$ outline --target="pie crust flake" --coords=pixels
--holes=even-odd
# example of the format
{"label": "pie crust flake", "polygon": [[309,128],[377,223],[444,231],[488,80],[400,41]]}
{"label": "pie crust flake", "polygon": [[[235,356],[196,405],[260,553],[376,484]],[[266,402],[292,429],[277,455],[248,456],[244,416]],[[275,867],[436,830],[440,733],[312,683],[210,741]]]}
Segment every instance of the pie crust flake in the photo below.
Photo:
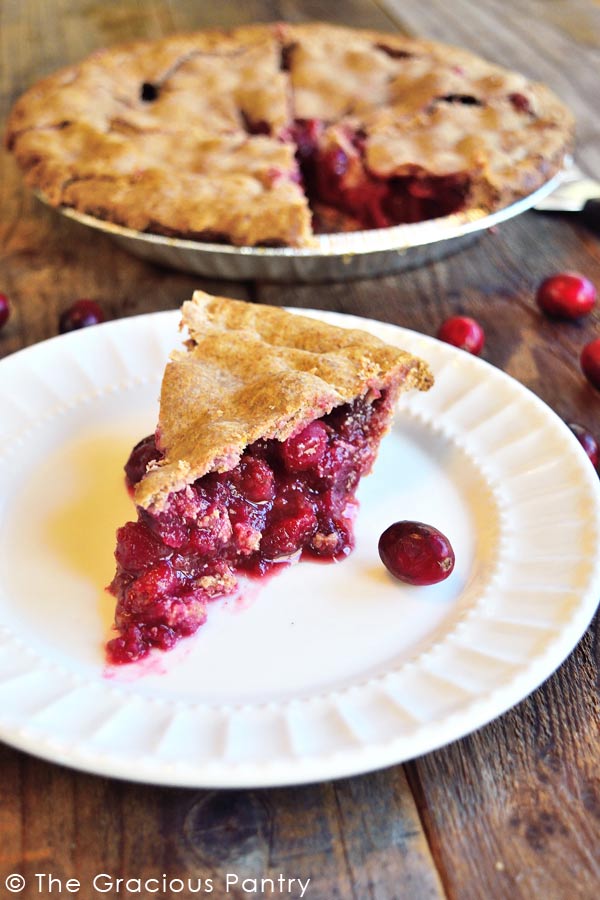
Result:
{"label": "pie crust flake", "polygon": [[353,520],[357,506],[355,494],[360,479],[371,470],[381,439],[389,428],[397,394],[410,389],[428,390],[434,380],[425,362],[362,331],[338,327],[276,308],[196,293],[181,309],[189,336],[184,350],[174,351],[164,373],[157,430],[133,449],[124,471],[136,503],[137,521],[125,524],[117,533],[117,570],[110,589],[117,599],[115,623],[119,635],[108,643],[108,659],[116,664],[141,659],[155,646],[166,650],[182,637],[193,632],[205,621],[207,602],[236,590],[239,574],[260,577],[300,556],[328,560],[343,559],[353,548]]}
{"label": "pie crust flake", "polygon": [[560,168],[573,140],[573,116],[548,88],[456,48],[404,36],[316,23],[301,25],[279,23],[241,27],[230,32],[206,31],[108,48],[35,84],[16,102],[9,118],[6,139],[30,186],[42,192],[51,204],[68,207],[144,232],[238,245],[311,246],[317,233],[377,228],[430,219],[473,207],[489,212],[535,190]]}

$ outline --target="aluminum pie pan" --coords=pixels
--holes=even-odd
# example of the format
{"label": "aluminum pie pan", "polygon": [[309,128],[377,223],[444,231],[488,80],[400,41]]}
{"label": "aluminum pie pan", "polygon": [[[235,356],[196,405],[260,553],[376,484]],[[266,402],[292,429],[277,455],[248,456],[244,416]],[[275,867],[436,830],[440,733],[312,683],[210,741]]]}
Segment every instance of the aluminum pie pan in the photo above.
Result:
{"label": "aluminum pie pan", "polygon": [[[512,218],[531,208],[558,187],[564,175],[559,172],[532,193],[503,208],[490,213],[481,209],[471,209],[444,217],[412,224],[405,224],[383,229],[318,236],[316,246],[305,248],[240,247],[226,244],[206,243],[141,232],[90,216],[68,207],[51,207],[77,225],[103,232],[131,254],[155,264],[211,278],[234,281],[261,280],[280,282],[315,282],[352,280],[399,272],[440,259],[474,242],[486,229]],[[40,191],[35,194],[46,206],[51,206]]]}

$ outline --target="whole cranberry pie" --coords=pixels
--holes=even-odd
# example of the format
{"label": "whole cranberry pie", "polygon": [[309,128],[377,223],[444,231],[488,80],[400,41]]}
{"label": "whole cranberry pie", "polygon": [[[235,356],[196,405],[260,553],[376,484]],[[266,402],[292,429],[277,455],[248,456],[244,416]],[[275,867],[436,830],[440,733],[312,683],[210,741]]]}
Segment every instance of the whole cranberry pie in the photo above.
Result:
{"label": "whole cranberry pie", "polygon": [[298,25],[280,23],[241,27],[231,32],[207,31],[120,46],[100,51],[34,85],[16,103],[8,121],[7,142],[30,184],[50,201],[144,232],[239,245],[310,246],[316,233],[378,228],[429,219],[472,208],[490,211],[534,190],[560,168],[573,136],[573,117],[549,89],[461,50],[400,35],[350,29],[321,23]]}
{"label": "whole cranberry pie", "polygon": [[137,506],[137,520],[126,523],[117,533],[117,571],[109,589],[117,599],[115,626],[120,634],[108,643],[108,659],[115,664],[139,660],[154,647],[169,649],[179,638],[194,633],[205,620],[208,602],[236,590],[238,575],[263,576],[300,557],[329,561],[342,559],[352,550],[356,491],[360,478],[371,470],[381,438],[389,427],[397,393],[410,388],[429,389],[433,379],[425,362],[362,331],[344,329],[279,309],[196,293],[183,307],[183,323],[190,333],[184,350],[174,352],[163,375],[158,430],[135,446],[124,469]]}

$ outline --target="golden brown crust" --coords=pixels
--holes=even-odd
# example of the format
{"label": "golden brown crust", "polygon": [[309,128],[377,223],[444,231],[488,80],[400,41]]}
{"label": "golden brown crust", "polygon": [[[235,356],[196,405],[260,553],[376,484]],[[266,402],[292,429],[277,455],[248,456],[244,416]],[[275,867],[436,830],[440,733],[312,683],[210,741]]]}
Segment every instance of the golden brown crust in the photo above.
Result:
{"label": "golden brown crust", "polygon": [[283,440],[309,422],[330,412],[333,408],[372,391],[389,388],[394,391],[415,388],[426,391],[434,381],[425,362],[362,331],[341,328],[277,308],[211,296],[199,291],[183,307],[183,323],[190,335],[186,350],[174,352],[164,374],[157,439],[165,458],[141,479],[134,494],[138,506],[160,509],[170,493],[181,489],[209,471],[226,471],[236,465],[245,447],[262,437]]}
{"label": "golden brown crust", "polygon": [[42,191],[52,204],[68,206],[138,230],[202,239],[212,235],[242,246],[273,242],[304,247],[312,242],[311,214],[299,180],[291,125],[295,119],[320,119],[328,125],[323,141],[343,145],[344,134],[361,133],[367,170],[378,179],[417,173],[468,178],[467,205],[490,211],[534,190],[559,169],[570,147],[574,125],[571,114],[547,88],[456,48],[397,35],[315,23],[300,25],[282,24],[245,26],[228,33],[216,30],[128,44],[102,51],[37,83],[16,102],[9,118],[6,139],[31,186]]}

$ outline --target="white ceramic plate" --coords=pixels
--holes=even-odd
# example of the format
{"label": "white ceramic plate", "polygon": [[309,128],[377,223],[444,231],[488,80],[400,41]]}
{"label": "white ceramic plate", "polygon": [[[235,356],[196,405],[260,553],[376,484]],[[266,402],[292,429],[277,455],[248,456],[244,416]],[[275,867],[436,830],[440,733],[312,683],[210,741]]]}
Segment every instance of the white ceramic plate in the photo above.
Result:
{"label": "white ceramic plate", "polygon": [[[374,473],[361,485],[355,554],[339,565],[300,564],[238,598],[211,605],[208,622],[195,636],[141,664],[107,671],[102,646],[109,634],[114,601],[102,591],[113,575],[114,530],[134,512],[123,485],[122,465],[133,442],[154,428],[160,378],[168,351],[177,344],[177,311],[118,321],[46,341],[0,363],[0,737],[8,743],[48,759],[93,772],[154,783],[195,786],[262,786],[309,782],[368,771],[423,754],[480,727],[523,698],[552,673],[577,642],[592,617],[600,595],[600,492],[597,476],[576,439],[554,413],[518,383],[482,361],[430,338],[369,320],[315,313],[330,322],[363,327],[428,359],[438,379],[433,391],[404,398],[393,433],[385,439]],[[429,521],[449,535],[456,551],[457,567],[446,583],[416,589],[393,581],[378,561],[377,540],[386,525],[403,518]]]}

